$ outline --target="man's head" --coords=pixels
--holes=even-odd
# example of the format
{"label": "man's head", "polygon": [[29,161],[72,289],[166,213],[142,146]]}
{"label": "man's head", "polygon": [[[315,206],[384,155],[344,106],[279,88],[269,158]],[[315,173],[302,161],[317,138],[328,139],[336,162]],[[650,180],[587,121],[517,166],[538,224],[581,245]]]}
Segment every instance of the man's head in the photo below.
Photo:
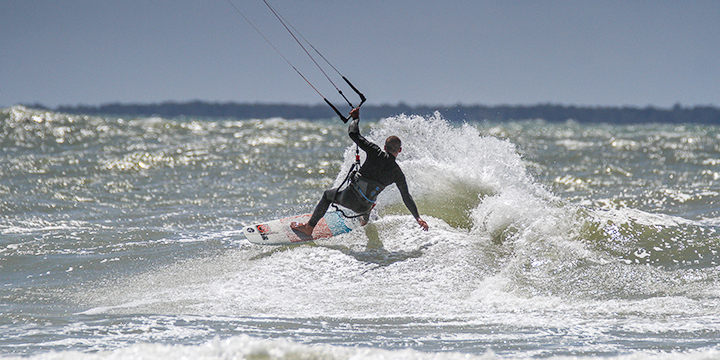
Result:
{"label": "man's head", "polygon": [[398,137],[393,135],[393,136],[388,137],[385,142],[385,151],[393,155],[393,156],[397,156],[401,151],[401,141]]}

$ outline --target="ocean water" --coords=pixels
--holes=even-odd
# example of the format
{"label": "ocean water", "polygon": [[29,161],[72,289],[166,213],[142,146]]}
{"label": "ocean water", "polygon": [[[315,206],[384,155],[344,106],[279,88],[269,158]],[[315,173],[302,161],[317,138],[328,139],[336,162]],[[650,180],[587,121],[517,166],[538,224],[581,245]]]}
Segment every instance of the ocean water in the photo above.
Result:
{"label": "ocean water", "polygon": [[421,213],[431,228],[424,233],[407,212],[394,185],[382,194],[370,225],[347,234],[309,244],[285,247],[253,246],[242,237],[241,225],[311,211],[323,190],[341,181],[354,158],[354,149],[340,121],[130,118],[69,115],[15,106],[0,111],[0,357],[40,359],[486,359],[571,358],[596,359],[720,359],[720,205],[720,127],[654,124],[627,126],[529,121],[451,123],[438,116],[405,115],[361,124],[361,131],[376,142],[394,133],[405,141],[399,159]]}

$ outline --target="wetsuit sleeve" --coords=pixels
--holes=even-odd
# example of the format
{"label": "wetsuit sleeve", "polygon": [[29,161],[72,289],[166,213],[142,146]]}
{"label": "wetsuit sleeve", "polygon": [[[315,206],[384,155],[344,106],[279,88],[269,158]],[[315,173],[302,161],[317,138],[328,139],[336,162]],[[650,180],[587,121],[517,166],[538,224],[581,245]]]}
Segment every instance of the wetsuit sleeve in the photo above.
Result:
{"label": "wetsuit sleeve", "polygon": [[405,205],[414,217],[417,220],[420,216],[417,207],[411,195],[410,196],[408,186],[403,173],[396,182],[396,184],[401,194],[403,201]]}
{"label": "wetsuit sleeve", "polygon": [[363,136],[360,134],[359,127],[359,119],[355,119],[351,121],[348,130],[348,135],[361,149],[367,153],[371,153],[378,154],[382,153],[382,149],[377,145],[369,141]]}

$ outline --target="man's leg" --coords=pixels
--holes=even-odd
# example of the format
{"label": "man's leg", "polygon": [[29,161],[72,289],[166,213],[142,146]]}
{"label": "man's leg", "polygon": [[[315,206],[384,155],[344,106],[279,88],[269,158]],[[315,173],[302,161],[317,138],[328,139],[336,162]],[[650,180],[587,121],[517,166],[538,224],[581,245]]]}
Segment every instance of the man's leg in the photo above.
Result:
{"label": "man's leg", "polygon": [[299,230],[307,235],[311,236],[314,228],[322,217],[323,217],[332,203],[337,193],[337,189],[331,189],[325,191],[321,199],[317,205],[309,221],[305,224],[295,223],[291,223],[291,228]]}
{"label": "man's leg", "polygon": [[334,199],[338,189],[331,189],[325,191],[321,199],[317,205],[309,221],[308,220],[308,225],[314,228],[319,221],[325,214],[332,203]]}

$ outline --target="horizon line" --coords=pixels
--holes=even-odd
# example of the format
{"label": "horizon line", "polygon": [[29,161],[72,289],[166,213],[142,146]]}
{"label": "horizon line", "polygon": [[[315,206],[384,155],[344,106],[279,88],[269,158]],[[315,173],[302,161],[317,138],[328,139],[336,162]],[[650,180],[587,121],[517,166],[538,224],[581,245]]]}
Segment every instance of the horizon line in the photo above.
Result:
{"label": "horizon line", "polygon": [[[452,104],[410,104],[403,101],[395,103],[365,104],[364,107],[395,107],[418,108],[446,108],[461,107],[470,108],[475,107],[498,108],[506,107],[525,108],[543,106],[548,106],[570,108],[601,109],[649,109],[664,110],[703,108],[711,108],[720,109],[720,106],[713,104],[703,104],[685,105],[678,101],[673,106],[665,107],[648,104],[643,106],[637,105],[583,105],[548,102],[539,102],[531,104],[515,104],[507,103],[495,104],[467,103],[459,102]],[[112,101],[93,105],[89,104],[78,103],[74,105],[66,104],[59,104],[54,107],[46,106],[40,102],[30,103],[24,103],[20,102],[6,107],[12,107],[18,105],[33,108],[52,110],[83,107],[94,108],[98,108],[106,106],[140,106],[193,104],[194,103],[212,105],[243,105],[266,106],[293,106],[316,107],[324,107],[328,105],[324,102],[310,103],[275,102],[257,101],[239,101],[235,100],[227,101],[197,100],[165,100],[158,102],[130,102]]]}

